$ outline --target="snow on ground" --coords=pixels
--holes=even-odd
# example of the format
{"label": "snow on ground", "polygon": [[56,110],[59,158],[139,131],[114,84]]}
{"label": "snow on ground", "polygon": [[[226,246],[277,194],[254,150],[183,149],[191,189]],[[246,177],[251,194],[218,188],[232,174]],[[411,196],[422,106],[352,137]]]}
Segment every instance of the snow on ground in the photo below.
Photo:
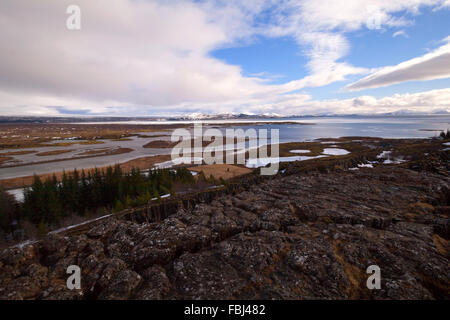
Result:
{"label": "snow on ground", "polygon": [[391,153],[393,152],[391,151],[383,151],[383,152],[378,155],[377,154],[377,159],[389,158]]}
{"label": "snow on ground", "polygon": [[377,159],[384,159],[382,163],[385,164],[399,164],[407,161],[400,157],[395,158],[391,157],[392,151],[384,151],[377,155]]}
{"label": "snow on ground", "polygon": [[21,249],[29,245],[31,245],[37,242],[38,241],[32,240],[27,240],[25,241],[20,243],[13,246],[11,247],[13,248],[17,248]]}
{"label": "snow on ground", "polygon": [[391,159],[387,159],[383,161],[383,164],[399,164],[407,161],[402,159],[397,158],[392,160]]}
{"label": "snow on ground", "polygon": [[[254,158],[246,160],[246,167],[250,168],[254,168],[263,167],[271,163],[285,162],[302,161],[326,157],[332,155],[345,155],[351,153],[345,149],[335,148],[325,148],[322,155],[316,156],[296,156],[273,158],[269,157],[265,158]],[[300,150],[290,150],[291,153],[309,153],[311,150],[304,150],[298,149]]]}
{"label": "snow on ground", "polygon": [[14,196],[16,200],[16,201],[20,202],[24,202],[24,188],[21,188],[17,189],[7,190],[6,192]]}
{"label": "snow on ground", "polygon": [[348,169],[348,170],[353,171],[359,170],[361,168],[373,168],[373,164],[371,163],[360,163],[362,164],[358,164],[357,167],[353,167]]}
{"label": "snow on ground", "polygon": [[328,155],[345,155],[350,153],[350,152],[344,149],[336,148],[326,148],[323,150],[323,154]]}
{"label": "snow on ground", "polygon": [[85,221],[81,223],[58,229],[53,231],[49,232],[49,234],[55,234],[72,229],[76,227],[88,224],[92,222],[96,221],[112,216],[112,214],[108,214],[94,219]]}
{"label": "snow on ground", "polygon": [[[167,194],[160,196],[160,198],[167,198],[171,196],[170,194]],[[152,198],[151,201],[154,201],[159,199],[156,197]]]}
{"label": "snow on ground", "polygon": [[308,156],[294,156],[290,157],[268,158],[260,158],[248,159],[246,162],[246,167],[251,168],[256,168],[263,167],[267,165],[272,163],[285,162],[302,161],[319,158],[326,157],[325,155],[321,155],[312,157]]}
{"label": "snow on ground", "polygon": [[358,164],[358,168],[365,168],[363,167],[368,168],[373,168],[373,165],[369,163],[367,164]]}
{"label": "snow on ground", "polygon": [[182,157],[167,161],[161,163],[157,163],[154,167],[157,169],[165,169],[170,168],[176,165],[183,164],[192,164],[196,162],[200,162],[203,161],[203,158],[197,157]]}
{"label": "snow on ground", "polygon": [[303,150],[300,149],[296,150],[290,150],[290,153],[310,153],[310,150]]}

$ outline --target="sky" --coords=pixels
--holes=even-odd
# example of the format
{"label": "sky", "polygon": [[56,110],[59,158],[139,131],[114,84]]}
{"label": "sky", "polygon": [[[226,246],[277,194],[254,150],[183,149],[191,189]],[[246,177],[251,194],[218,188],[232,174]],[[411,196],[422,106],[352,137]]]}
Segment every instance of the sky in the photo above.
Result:
{"label": "sky", "polygon": [[[0,116],[155,116],[232,113],[288,115],[368,114],[399,112],[426,113],[450,113],[450,0],[245,0],[38,0],[1,0],[0,5]],[[73,4],[80,9],[80,29],[67,28],[68,21],[77,21],[73,11],[66,11]]]}

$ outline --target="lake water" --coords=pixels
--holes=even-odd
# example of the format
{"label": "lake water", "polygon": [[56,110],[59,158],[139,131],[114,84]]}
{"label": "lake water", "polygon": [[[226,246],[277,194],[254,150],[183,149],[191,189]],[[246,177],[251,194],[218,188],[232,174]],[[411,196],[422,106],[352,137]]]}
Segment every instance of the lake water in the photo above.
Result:
{"label": "lake water", "polygon": [[306,124],[311,124],[306,126],[293,124],[262,124],[255,128],[280,129],[280,141],[284,142],[299,141],[311,141],[320,138],[336,138],[346,136],[379,137],[382,138],[426,138],[436,136],[442,131],[450,128],[450,115],[438,115],[440,116],[378,117],[316,117],[292,119],[287,119],[284,121],[293,121]]}
{"label": "lake water", "polygon": [[[183,123],[188,124],[201,122],[205,124],[205,128],[210,127],[220,128],[224,133],[227,128],[234,129],[241,128],[245,130],[249,128],[248,123],[260,122],[253,127],[257,129],[279,129],[280,142],[307,141],[312,141],[319,138],[336,138],[346,136],[358,136],[388,138],[426,138],[437,136],[439,132],[450,128],[450,115],[437,115],[433,116],[373,117],[310,117],[278,119],[238,120],[177,121],[140,121],[120,122],[118,123],[164,125],[176,123]],[[18,167],[0,168],[0,179],[11,178],[58,171],[98,167],[126,161],[145,156],[164,154],[170,154],[171,149],[150,149],[141,147],[146,143],[153,140],[169,139],[169,137],[145,138],[134,137],[129,141],[118,141],[104,140],[105,144],[89,145],[74,145],[66,147],[33,148],[39,152],[66,149],[74,149],[69,153],[46,157],[39,157],[33,154],[16,156],[19,161],[30,164]],[[108,147],[121,147],[135,149],[129,153],[81,159],[75,159],[57,162],[35,164],[29,163],[38,161],[69,158],[74,157],[83,152],[98,148],[105,148]],[[226,128],[221,128],[221,124],[227,124]]]}

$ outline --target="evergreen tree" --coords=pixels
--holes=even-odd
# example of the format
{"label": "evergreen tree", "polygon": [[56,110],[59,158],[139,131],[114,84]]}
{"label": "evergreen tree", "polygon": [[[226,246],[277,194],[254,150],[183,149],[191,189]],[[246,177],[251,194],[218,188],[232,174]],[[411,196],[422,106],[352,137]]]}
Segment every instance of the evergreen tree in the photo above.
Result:
{"label": "evergreen tree", "polygon": [[9,233],[11,225],[13,221],[19,218],[17,210],[17,204],[13,196],[8,193],[0,186],[0,230],[2,230]]}

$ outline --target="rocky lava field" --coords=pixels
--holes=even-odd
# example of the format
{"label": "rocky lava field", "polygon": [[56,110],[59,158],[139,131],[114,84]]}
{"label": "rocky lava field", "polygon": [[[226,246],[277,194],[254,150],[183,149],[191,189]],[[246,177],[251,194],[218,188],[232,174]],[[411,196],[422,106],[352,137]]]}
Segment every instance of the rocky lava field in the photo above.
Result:
{"label": "rocky lava field", "polygon": [[[193,208],[182,208],[161,222],[141,223],[113,218],[95,225],[87,232],[76,235],[52,235],[34,244],[6,249],[0,255],[0,299],[365,299],[446,299],[450,298],[449,245],[450,179],[445,175],[390,166],[378,166],[352,171],[337,170],[326,173],[315,172],[300,174],[280,175],[252,186],[246,191],[233,195],[223,195],[208,203],[200,203]],[[74,264],[81,267],[81,290],[68,290],[66,286],[66,268]],[[369,290],[366,285],[367,277],[366,268],[371,265],[378,265],[381,270],[381,289]]]}

